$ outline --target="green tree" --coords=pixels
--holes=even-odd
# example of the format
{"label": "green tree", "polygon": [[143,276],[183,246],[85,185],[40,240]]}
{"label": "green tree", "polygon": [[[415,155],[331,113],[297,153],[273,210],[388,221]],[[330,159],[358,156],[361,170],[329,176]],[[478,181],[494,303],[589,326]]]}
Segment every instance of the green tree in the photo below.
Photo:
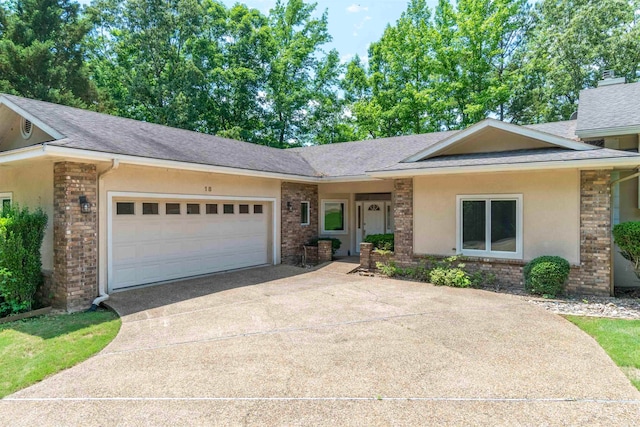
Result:
{"label": "green tree", "polygon": [[14,0],[0,3],[0,91],[37,99],[78,106],[91,106],[95,98],[95,91],[88,76],[88,71],[84,63],[85,53],[83,41],[92,24],[81,16],[79,3],[68,0]]}
{"label": "green tree", "polygon": [[[333,107],[326,97],[330,94],[336,96],[330,89],[338,84],[334,81],[338,64],[336,52],[327,57],[321,50],[321,46],[332,39],[327,30],[328,20],[326,10],[318,19],[311,16],[317,4],[306,4],[301,0],[289,0],[285,3],[279,0],[269,14],[269,20],[272,36],[271,52],[265,89],[265,139],[269,144],[282,147],[292,144],[313,143],[312,119],[315,109],[332,107],[332,114],[339,108],[336,103]],[[328,77],[326,81],[315,78],[320,75]]]}
{"label": "green tree", "polygon": [[636,0],[543,0],[535,5],[532,16],[533,24],[526,47],[519,55],[524,77],[514,89],[511,112],[515,122],[541,122],[568,119],[577,108],[578,96],[581,89],[597,86],[604,70],[611,69],[629,81],[635,81],[640,63],[640,29],[637,23],[637,17],[640,12],[640,3]]}

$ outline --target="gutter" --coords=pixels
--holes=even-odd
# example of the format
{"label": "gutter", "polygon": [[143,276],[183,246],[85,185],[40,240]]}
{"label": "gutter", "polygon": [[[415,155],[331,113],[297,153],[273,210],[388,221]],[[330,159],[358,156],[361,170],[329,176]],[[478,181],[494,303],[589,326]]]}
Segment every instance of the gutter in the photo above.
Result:
{"label": "gutter", "polygon": [[[105,176],[109,174],[115,170],[119,168],[120,162],[118,158],[113,158],[111,166],[106,170],[99,174],[97,178],[97,183],[96,218],[96,222],[99,228],[100,220],[99,214],[100,210],[100,196],[102,193],[102,188]],[[92,304],[88,311],[95,311],[100,304],[105,301],[109,299],[109,296],[104,288],[104,284],[99,283],[98,288],[99,296],[93,300]],[[100,255],[98,251],[98,260]]]}

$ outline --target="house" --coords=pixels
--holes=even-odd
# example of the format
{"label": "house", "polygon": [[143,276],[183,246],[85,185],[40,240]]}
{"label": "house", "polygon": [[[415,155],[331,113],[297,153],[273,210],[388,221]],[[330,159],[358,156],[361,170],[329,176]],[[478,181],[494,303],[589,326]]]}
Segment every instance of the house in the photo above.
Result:
{"label": "house", "polygon": [[[41,208],[50,216],[42,251],[46,285],[58,306],[74,312],[107,298],[109,293],[135,286],[258,265],[299,262],[303,244],[315,236],[333,236],[343,241],[339,255],[359,254],[363,237],[370,234],[395,232],[395,260],[401,264],[415,264],[421,255],[446,256],[463,253],[472,268],[495,271],[502,282],[521,282],[522,265],[540,255],[560,255],[572,264],[569,287],[576,292],[609,295],[614,283],[636,287],[637,279],[612,246],[611,223],[639,219],[638,184],[640,117],[640,85],[606,81],[598,88],[583,91],[576,120],[527,126],[521,126],[488,119],[463,130],[281,150],[8,95],[0,95],[0,201]],[[372,262],[368,249],[360,255],[363,265]]]}

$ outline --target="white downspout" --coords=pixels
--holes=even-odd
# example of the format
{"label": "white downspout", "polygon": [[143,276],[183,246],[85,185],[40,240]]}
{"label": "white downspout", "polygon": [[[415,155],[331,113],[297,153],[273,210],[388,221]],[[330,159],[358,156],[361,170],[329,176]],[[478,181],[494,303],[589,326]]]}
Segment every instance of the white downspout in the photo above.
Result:
{"label": "white downspout", "polygon": [[[96,220],[99,227],[100,222],[100,218],[99,214],[100,210],[100,199],[102,192],[103,179],[106,175],[119,168],[119,160],[115,157],[112,161],[112,165],[106,170],[98,175],[98,184],[96,206],[96,212],[97,217]],[[93,300],[91,308],[88,310],[95,311],[100,304],[105,301],[109,298],[109,296],[104,288],[104,284],[99,284],[98,288],[99,296]],[[100,255],[98,251],[98,260]]]}

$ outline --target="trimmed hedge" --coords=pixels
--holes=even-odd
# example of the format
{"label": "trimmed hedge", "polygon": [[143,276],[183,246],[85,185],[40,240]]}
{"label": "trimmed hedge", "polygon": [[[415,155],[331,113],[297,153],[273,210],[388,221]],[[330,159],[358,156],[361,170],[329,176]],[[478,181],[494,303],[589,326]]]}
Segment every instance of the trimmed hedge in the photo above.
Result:
{"label": "trimmed hedge", "polygon": [[378,249],[392,251],[394,250],[394,233],[389,233],[387,234],[375,234],[369,235],[365,237],[364,242],[368,243],[372,243],[374,249]]}
{"label": "trimmed hedge", "polygon": [[523,270],[525,290],[530,293],[552,298],[564,292],[566,282],[569,276],[570,270],[570,265],[568,261],[561,257],[557,256],[542,256],[534,259],[525,265]]}
{"label": "trimmed hedge", "polygon": [[336,251],[341,247],[341,240],[337,238],[325,237],[318,237],[311,239],[307,245],[310,246],[316,246],[318,245],[318,241],[331,241],[332,251],[332,255],[335,255]]}
{"label": "trimmed hedge", "polygon": [[47,215],[40,209],[30,212],[28,208],[21,209],[17,206],[3,209],[0,219],[0,316],[9,315],[31,310],[34,300],[35,293],[42,283],[41,262],[40,248],[42,244],[47,223]]}

